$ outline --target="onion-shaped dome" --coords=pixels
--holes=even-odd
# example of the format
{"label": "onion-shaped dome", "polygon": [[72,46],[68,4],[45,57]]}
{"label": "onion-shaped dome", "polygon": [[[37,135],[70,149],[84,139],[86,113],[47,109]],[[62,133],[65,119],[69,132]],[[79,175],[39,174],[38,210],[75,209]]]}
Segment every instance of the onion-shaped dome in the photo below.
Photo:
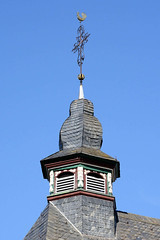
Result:
{"label": "onion-shaped dome", "polygon": [[70,106],[70,111],[69,116],[65,121],[62,126],[60,132],[59,142],[59,146],[60,150],[62,150],[72,148],[88,147],[89,148],[100,149],[102,144],[102,128],[101,124],[98,119],[94,116],[94,107],[92,102],[86,99],[79,99],[73,101]]}

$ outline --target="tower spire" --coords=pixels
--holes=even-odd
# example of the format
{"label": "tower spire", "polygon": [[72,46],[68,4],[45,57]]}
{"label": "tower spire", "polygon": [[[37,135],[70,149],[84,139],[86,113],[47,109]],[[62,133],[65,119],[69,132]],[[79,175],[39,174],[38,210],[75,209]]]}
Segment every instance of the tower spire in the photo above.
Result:
{"label": "tower spire", "polygon": [[84,52],[84,46],[86,42],[87,44],[88,38],[91,35],[87,33],[85,33],[84,26],[80,23],[85,20],[87,16],[85,13],[82,13],[82,17],[81,18],[78,11],[77,14],[77,18],[79,21],[80,25],[77,31],[77,35],[78,35],[76,38],[77,42],[74,44],[74,48],[71,50],[75,53],[78,52],[77,62],[79,67],[80,67],[80,75],[79,73],[78,78],[80,81],[80,86],[79,95],[79,99],[84,99],[84,95],[82,81],[83,81],[85,77],[83,73],[82,72],[82,65],[85,57]]}

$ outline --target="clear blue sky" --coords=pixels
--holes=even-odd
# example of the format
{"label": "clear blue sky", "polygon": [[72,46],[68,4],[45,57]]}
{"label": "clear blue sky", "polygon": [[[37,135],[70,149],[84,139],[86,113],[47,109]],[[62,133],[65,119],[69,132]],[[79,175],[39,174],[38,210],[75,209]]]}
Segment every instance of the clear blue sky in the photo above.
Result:
{"label": "clear blue sky", "polygon": [[0,239],[9,240],[18,240],[23,238],[31,227],[47,204],[48,182],[43,179],[39,161],[43,158],[59,150],[58,145],[59,131],[63,122],[68,117],[70,101],[78,98],[79,83],[77,77],[79,71],[75,56],[71,51],[76,39],[78,23],[76,16],[77,11],[87,13],[87,18],[84,24],[86,29],[91,35],[85,49],[84,73],[86,77],[84,83],[84,89],[85,97],[93,102],[95,107],[95,115],[103,125],[103,142],[102,151],[118,159],[121,164],[121,178],[114,183],[114,193],[117,204],[117,209],[142,215],[160,218],[160,156],[159,152],[160,148],[160,0],[153,0],[118,0],[112,1],[106,0],[78,1],[72,0],[68,1],[40,0],[0,0],[0,29],[1,33],[0,42],[0,104],[1,108],[0,127],[0,144],[1,162],[0,185],[1,197],[0,202],[1,224]]}

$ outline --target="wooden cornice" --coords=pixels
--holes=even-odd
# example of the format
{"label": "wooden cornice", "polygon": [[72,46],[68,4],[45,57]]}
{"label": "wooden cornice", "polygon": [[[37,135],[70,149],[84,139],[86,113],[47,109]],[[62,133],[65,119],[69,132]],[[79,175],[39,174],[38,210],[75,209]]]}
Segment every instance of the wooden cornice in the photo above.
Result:
{"label": "wooden cornice", "polygon": [[48,202],[51,201],[60,199],[68,197],[71,197],[79,195],[83,195],[93,197],[102,199],[111,201],[115,201],[115,197],[113,196],[104,195],[97,193],[87,192],[89,191],[77,190],[79,191],[76,191],[65,193],[60,194],[56,195],[51,195],[47,197]]}

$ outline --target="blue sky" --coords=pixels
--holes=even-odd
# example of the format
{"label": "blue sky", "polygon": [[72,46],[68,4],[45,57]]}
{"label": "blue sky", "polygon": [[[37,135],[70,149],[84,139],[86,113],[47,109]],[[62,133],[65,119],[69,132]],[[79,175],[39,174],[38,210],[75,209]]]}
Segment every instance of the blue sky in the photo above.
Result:
{"label": "blue sky", "polygon": [[28,0],[0,0],[0,27],[1,31],[0,46],[0,72],[1,92],[0,96],[1,116],[0,120],[1,132],[0,136],[1,170],[0,178],[1,200],[0,208],[1,216],[1,226],[0,239],[11,240],[23,239],[46,205],[49,186],[47,181],[43,179],[39,161],[43,158],[59,150],[58,145],[59,131],[63,122],[68,117],[70,101],[78,98],[79,84],[77,77],[79,71],[75,56],[71,51],[76,40],[76,32],[79,25],[76,16],[76,12],[86,12],[87,18],[84,24],[87,32],[92,33],[85,47],[85,59],[83,69],[85,75],[84,86],[85,97],[94,103],[95,115],[103,125],[103,145],[101,150],[119,160],[121,164],[121,178],[116,181],[113,186],[118,210],[139,214],[152,217],[160,218],[160,192],[159,188],[160,180],[159,174],[160,162],[159,150],[160,142],[160,28],[160,1],[142,0],[120,0],[111,1],[105,0],[80,1]]}

